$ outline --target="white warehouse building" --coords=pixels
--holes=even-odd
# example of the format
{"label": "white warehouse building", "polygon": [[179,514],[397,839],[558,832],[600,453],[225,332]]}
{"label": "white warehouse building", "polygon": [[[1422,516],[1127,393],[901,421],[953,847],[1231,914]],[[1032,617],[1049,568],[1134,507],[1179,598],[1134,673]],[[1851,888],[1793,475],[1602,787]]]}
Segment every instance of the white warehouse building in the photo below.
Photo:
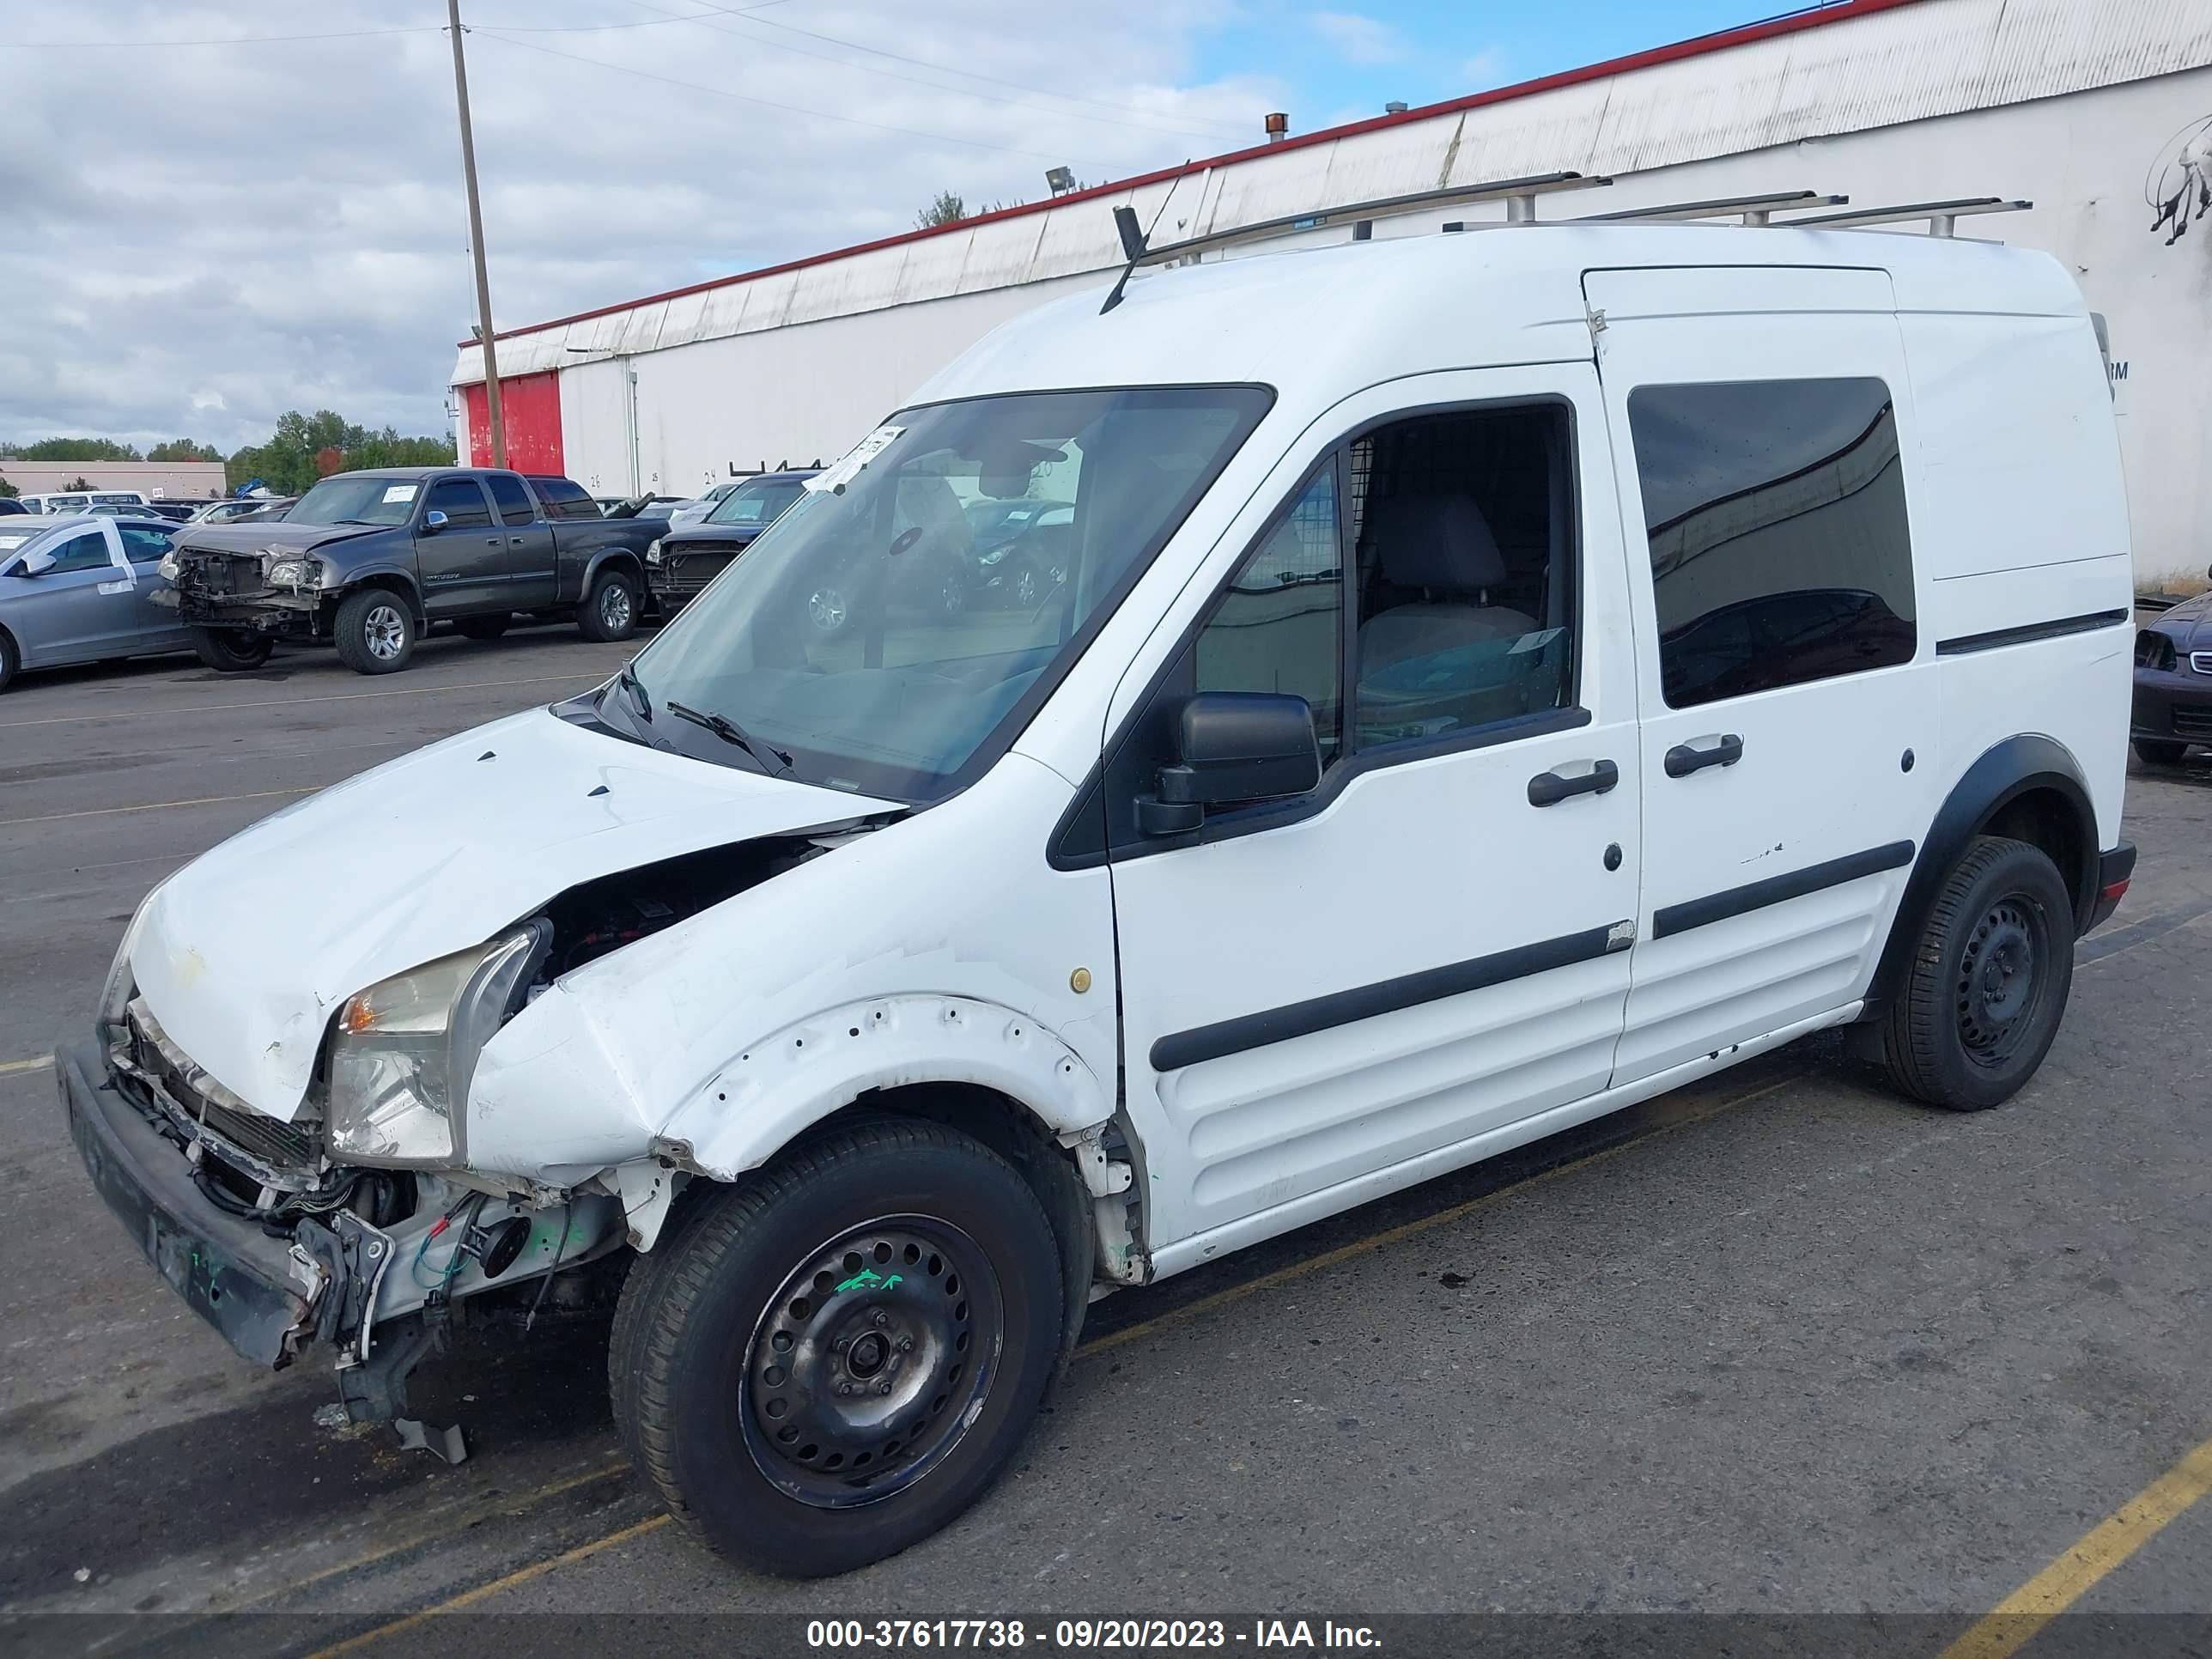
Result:
{"label": "white warehouse building", "polygon": [[[1290,236],[1212,246],[1196,258],[1251,257],[1361,234],[1359,204],[1566,173],[1572,185],[1523,200],[1540,221],[1802,191],[1849,199],[1774,210],[1773,223],[1881,207],[1993,198],[2027,209],[1957,219],[1955,230],[2046,251],[2063,262],[2106,324],[2140,574],[2203,570],[2212,556],[2212,23],[2207,0],[1844,0],[1820,8],[1505,88],[1286,139],[1114,184],[500,334],[499,358],[511,465],[568,472],[596,494],[694,494],[738,471],[842,453],[944,364],[1009,316],[1068,292],[1110,283],[1124,260],[1112,209],[1127,205],[1158,246],[1279,221],[1313,220]],[[1514,206],[1465,198],[1372,222],[1372,235],[1434,234],[1443,222],[1503,223]],[[465,454],[488,462],[482,353],[466,343],[453,371]],[[1926,216],[1867,234],[1929,234]],[[1151,270],[1133,281],[1174,281],[1173,270]]]}

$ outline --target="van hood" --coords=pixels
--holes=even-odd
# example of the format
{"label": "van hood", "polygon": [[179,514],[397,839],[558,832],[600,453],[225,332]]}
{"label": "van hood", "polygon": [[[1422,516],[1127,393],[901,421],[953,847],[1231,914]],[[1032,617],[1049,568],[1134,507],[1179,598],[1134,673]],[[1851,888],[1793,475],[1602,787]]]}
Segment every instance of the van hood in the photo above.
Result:
{"label": "van hood", "polygon": [[895,810],[896,805],[665,753],[580,726],[542,708],[488,725],[356,776],[265,818],[185,866],[152,894],[125,944],[137,992],[183,1053],[258,1111],[289,1121],[303,1100],[330,1017],[344,999],[384,978],[487,939],[578,883],[679,854]]}

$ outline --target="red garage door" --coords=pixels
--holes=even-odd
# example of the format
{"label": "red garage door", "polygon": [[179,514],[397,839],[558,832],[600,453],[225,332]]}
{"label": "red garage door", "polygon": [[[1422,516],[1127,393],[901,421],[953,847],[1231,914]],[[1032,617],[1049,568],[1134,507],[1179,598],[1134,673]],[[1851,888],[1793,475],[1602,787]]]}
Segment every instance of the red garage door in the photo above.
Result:
{"label": "red garage door", "polygon": [[[527,472],[561,474],[565,471],[557,370],[501,380],[507,466]],[[464,387],[471,438],[470,465],[492,465],[485,386],[479,383]]]}

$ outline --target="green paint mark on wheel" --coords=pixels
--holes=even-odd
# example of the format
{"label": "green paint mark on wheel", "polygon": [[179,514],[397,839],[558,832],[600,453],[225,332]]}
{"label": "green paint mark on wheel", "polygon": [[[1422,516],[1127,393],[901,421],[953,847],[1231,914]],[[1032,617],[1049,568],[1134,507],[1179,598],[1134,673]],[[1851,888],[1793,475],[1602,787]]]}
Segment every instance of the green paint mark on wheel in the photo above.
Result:
{"label": "green paint mark on wheel", "polygon": [[868,1268],[864,1269],[834,1286],[832,1295],[856,1289],[891,1289],[902,1282],[902,1275],[895,1273],[886,1278]]}

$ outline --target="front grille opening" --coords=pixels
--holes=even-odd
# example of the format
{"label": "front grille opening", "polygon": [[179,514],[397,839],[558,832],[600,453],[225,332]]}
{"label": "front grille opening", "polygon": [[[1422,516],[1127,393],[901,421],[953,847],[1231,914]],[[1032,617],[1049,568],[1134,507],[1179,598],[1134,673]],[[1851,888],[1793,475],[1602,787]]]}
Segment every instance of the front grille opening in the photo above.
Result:
{"label": "front grille opening", "polygon": [[2176,705],[2172,710],[2173,728],[2178,736],[2200,740],[2212,740],[2212,706],[2192,708]]}

